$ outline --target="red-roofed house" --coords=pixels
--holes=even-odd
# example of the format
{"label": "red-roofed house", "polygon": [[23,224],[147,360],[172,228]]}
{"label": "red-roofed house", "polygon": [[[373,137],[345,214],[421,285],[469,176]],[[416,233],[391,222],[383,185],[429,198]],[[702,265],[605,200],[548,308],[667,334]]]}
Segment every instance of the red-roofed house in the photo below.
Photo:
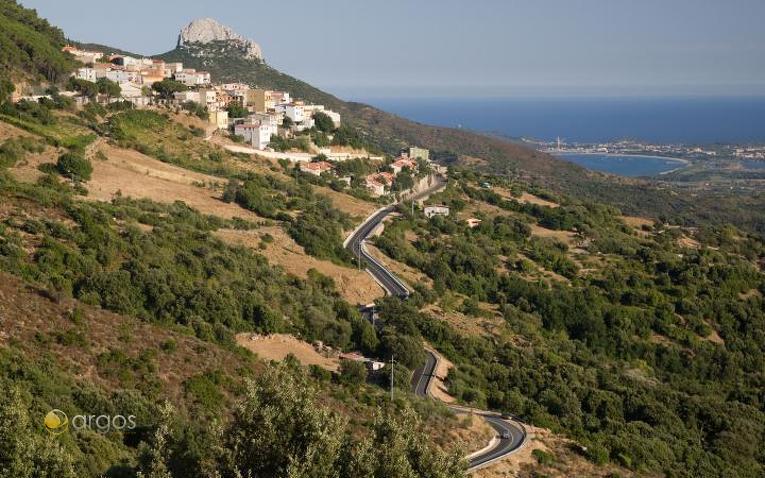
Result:
{"label": "red-roofed house", "polygon": [[408,168],[413,171],[416,167],[416,162],[408,158],[401,157],[391,164],[391,168],[393,169],[394,174],[400,173],[403,169]]}
{"label": "red-roofed house", "polygon": [[387,189],[392,185],[394,179],[394,175],[390,173],[384,172],[368,175],[366,178],[366,186],[373,196],[381,196],[385,194]]}
{"label": "red-roofed house", "polygon": [[324,161],[320,161],[318,162],[304,163],[300,163],[299,167],[301,172],[303,172],[317,176],[319,176],[323,173],[332,171],[333,167],[331,163]]}

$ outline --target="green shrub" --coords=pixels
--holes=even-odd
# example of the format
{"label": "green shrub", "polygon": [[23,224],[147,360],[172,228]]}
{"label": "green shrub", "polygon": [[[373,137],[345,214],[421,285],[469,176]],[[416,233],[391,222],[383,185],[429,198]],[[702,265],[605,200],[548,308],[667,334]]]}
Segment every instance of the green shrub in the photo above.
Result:
{"label": "green shrub", "polygon": [[68,152],[61,155],[57,162],[57,169],[62,175],[75,180],[81,180],[86,181],[90,179],[92,174],[93,168],[91,162],[78,153],[72,152]]}

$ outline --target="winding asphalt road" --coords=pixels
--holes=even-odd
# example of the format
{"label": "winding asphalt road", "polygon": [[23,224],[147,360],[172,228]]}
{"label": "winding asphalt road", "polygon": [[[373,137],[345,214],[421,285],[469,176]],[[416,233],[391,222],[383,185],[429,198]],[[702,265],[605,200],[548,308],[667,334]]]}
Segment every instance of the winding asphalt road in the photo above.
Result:
{"label": "winding asphalt road", "polygon": [[[526,440],[527,434],[522,424],[518,422],[503,418],[500,414],[457,406],[447,405],[453,412],[461,414],[469,413],[480,415],[497,433],[498,440],[489,448],[468,457],[468,471],[474,471],[490,464],[520,448]],[[435,371],[438,364],[438,358],[434,352],[426,350],[426,360],[423,366],[416,370],[412,382],[414,393],[420,397],[430,397],[429,391],[431,383],[435,376]]]}
{"label": "winding asphalt road", "polygon": [[[492,446],[468,456],[468,471],[471,472],[488,465],[517,450],[526,442],[527,434],[522,424],[505,419],[496,413],[470,409],[463,407],[448,405],[455,413],[471,413],[481,415],[498,433],[498,438],[492,441]],[[346,240],[345,246],[353,253],[356,258],[365,262],[367,270],[384,289],[389,294],[405,299],[409,296],[410,292],[406,285],[394,274],[384,266],[365,249],[364,242],[389,214],[395,210],[395,204],[376,211]],[[429,391],[438,362],[438,357],[431,351],[427,351],[426,362],[415,372],[412,383],[414,393],[421,397],[430,397]],[[441,188],[445,183],[441,182],[409,199],[416,200],[426,197]]]}
{"label": "winding asphalt road", "polygon": [[[364,261],[367,269],[377,282],[385,289],[388,294],[404,299],[409,296],[410,291],[404,283],[394,274],[382,265],[375,257],[368,253],[364,245],[365,241],[387,216],[395,210],[396,204],[392,204],[377,211],[364,222],[345,242],[345,247],[351,251],[355,257]],[[442,177],[437,177],[436,183],[423,191],[406,200],[416,201],[426,197],[444,187],[445,181]]]}

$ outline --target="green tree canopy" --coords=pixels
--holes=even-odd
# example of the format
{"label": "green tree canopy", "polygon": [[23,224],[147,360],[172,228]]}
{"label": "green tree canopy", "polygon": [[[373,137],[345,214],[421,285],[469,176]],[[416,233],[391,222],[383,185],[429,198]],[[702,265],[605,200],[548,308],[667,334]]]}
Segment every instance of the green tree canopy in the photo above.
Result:
{"label": "green tree canopy", "polygon": [[158,93],[162,99],[172,99],[174,93],[188,90],[188,87],[184,84],[180,82],[170,79],[164,79],[163,81],[152,83],[152,89]]}

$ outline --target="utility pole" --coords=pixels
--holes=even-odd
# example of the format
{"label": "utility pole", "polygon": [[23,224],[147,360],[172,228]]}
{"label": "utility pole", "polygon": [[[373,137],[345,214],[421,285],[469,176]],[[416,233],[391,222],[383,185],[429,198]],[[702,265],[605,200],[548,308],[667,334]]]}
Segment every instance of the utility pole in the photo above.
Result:
{"label": "utility pole", "polygon": [[392,355],[391,358],[391,369],[390,386],[391,402],[393,401],[394,383],[394,370],[393,372],[395,360],[394,359],[394,355]]}

